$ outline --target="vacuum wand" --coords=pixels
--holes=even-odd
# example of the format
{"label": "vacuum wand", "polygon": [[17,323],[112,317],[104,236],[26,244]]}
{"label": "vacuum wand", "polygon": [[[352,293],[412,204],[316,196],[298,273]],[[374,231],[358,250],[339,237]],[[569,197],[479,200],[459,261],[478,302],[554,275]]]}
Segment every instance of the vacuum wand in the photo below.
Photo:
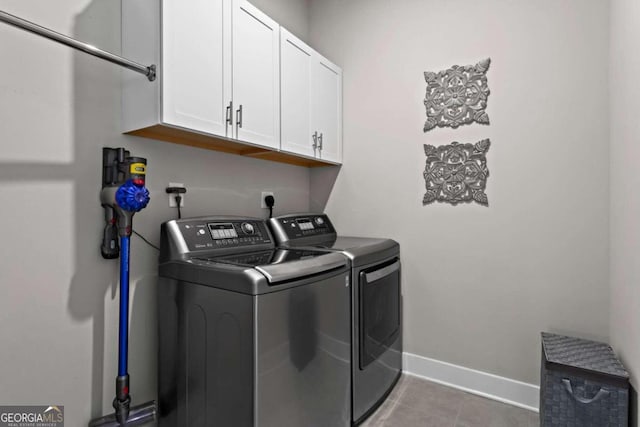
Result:
{"label": "vacuum wand", "polygon": [[105,211],[105,226],[101,248],[102,256],[107,259],[120,258],[120,277],[118,374],[116,380],[116,395],[113,402],[115,413],[89,422],[90,427],[108,427],[140,425],[155,419],[156,413],[156,404],[152,401],[131,409],[128,366],[129,289],[130,239],[132,232],[132,222],[134,214],[146,207],[150,199],[149,192],[145,186],[146,166],[146,159],[139,157],[132,157],[128,151],[123,148],[103,148],[103,185],[100,195],[101,203]]}
{"label": "vacuum wand", "polygon": [[129,236],[123,235],[120,239],[121,254],[120,259],[120,299],[119,322],[119,341],[118,364],[118,376],[116,380],[116,396],[113,403],[114,408],[116,411],[116,419],[120,422],[126,421],[129,416],[131,398],[129,394],[128,351],[128,324],[129,302],[129,253],[130,245]]}

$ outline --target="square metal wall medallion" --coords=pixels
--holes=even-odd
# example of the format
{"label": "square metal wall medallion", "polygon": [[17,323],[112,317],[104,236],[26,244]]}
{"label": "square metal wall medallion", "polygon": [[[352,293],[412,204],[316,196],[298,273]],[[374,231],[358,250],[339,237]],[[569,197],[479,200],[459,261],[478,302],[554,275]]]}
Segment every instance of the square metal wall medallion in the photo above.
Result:
{"label": "square metal wall medallion", "polygon": [[489,125],[489,118],[486,112],[487,100],[490,93],[488,86],[486,73],[489,68],[491,60],[488,58],[474,65],[460,66],[454,65],[449,69],[437,72],[425,72],[424,76],[427,84],[425,103],[427,119],[424,126],[424,133],[436,127],[447,127],[456,128],[462,125],[474,123]]}
{"label": "square metal wall medallion", "polygon": [[448,145],[436,146],[425,144],[426,164],[424,175],[426,186],[426,192],[423,199],[423,206],[437,201],[452,204],[475,202],[488,207],[488,198],[485,192],[486,184],[489,173],[486,156],[490,146],[490,139],[484,139],[474,144],[461,144],[455,141]]}

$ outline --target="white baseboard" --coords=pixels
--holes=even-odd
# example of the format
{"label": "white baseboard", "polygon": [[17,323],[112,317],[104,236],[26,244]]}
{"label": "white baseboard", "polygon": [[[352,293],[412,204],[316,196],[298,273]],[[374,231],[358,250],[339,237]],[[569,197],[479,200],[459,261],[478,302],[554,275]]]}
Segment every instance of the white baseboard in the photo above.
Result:
{"label": "white baseboard", "polygon": [[539,407],[539,387],[534,385],[476,370],[405,352],[403,356],[403,369],[406,374],[415,376],[481,396],[537,412]]}

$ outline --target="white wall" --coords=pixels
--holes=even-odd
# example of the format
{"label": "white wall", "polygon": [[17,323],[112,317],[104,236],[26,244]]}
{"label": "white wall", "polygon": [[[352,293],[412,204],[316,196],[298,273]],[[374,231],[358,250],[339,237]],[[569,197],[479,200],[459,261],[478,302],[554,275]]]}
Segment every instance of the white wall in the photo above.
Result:
{"label": "white wall", "polygon": [[[148,159],[148,185],[153,196],[149,207],[135,216],[134,227],[158,245],[160,223],[176,216],[175,210],[169,208],[164,188],[170,181],[187,184],[185,216],[216,214],[265,215],[259,204],[260,192],[266,189],[276,191],[276,213],[308,210],[309,174],[307,169],[120,135],[119,129],[120,115],[120,74],[128,71],[5,25],[0,25],[0,142],[0,199],[4,201],[0,272],[0,285],[3,291],[0,301],[0,403],[5,404],[64,404],[68,426],[86,425],[90,418],[111,412],[116,366],[118,263],[100,258],[99,247],[104,218],[99,202],[102,146],[123,146]],[[155,398],[156,370],[156,332],[155,293],[157,253],[134,236],[132,240],[132,305],[130,359],[131,387],[135,404]],[[63,2],[0,0],[0,9],[118,53],[120,44],[120,1],[67,0]],[[305,0],[266,1],[262,10],[274,16],[284,16],[291,5],[299,3],[301,13],[288,19],[293,28],[306,32]]]}
{"label": "white wall", "polygon": [[[540,331],[553,331],[606,340],[609,332],[608,301],[608,120],[608,2],[597,0],[530,1],[418,0],[312,0],[310,16],[310,43],[344,69],[344,162],[326,208],[342,234],[387,236],[400,241],[403,265],[405,351],[531,383],[539,383]],[[490,174],[487,189],[490,206],[436,204],[423,207],[424,143],[439,145],[454,141],[473,142],[489,137],[493,143],[488,155]],[[424,134],[424,71],[437,71],[455,64],[466,65],[491,56],[489,108],[490,126],[470,125],[454,130],[437,129]],[[317,179],[312,172],[312,194],[325,193],[332,180]]]}
{"label": "white wall", "polygon": [[249,0],[252,4],[262,10],[288,30],[302,40],[307,42],[309,34],[309,0],[279,0],[275,2],[272,0]]}
{"label": "white wall", "polygon": [[632,383],[636,389],[640,386],[640,228],[638,222],[640,215],[640,178],[638,174],[640,151],[640,122],[637,118],[640,107],[640,85],[637,81],[640,70],[640,55],[637,42],[640,38],[640,4],[633,0],[613,0],[611,4],[611,64],[610,79],[611,91],[610,104],[611,142],[610,175],[611,203],[611,226],[610,281],[611,285],[610,332],[612,345],[631,374]]}

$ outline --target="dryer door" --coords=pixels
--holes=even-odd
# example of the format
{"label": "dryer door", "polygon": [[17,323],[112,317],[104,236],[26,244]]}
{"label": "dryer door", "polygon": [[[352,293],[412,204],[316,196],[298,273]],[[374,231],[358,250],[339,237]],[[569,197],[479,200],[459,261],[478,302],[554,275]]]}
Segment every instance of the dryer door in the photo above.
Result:
{"label": "dryer door", "polygon": [[394,343],[400,332],[401,316],[400,301],[400,259],[394,259],[388,262],[370,268],[360,272],[359,301],[360,305],[359,334],[359,367],[362,371],[385,352]]}

